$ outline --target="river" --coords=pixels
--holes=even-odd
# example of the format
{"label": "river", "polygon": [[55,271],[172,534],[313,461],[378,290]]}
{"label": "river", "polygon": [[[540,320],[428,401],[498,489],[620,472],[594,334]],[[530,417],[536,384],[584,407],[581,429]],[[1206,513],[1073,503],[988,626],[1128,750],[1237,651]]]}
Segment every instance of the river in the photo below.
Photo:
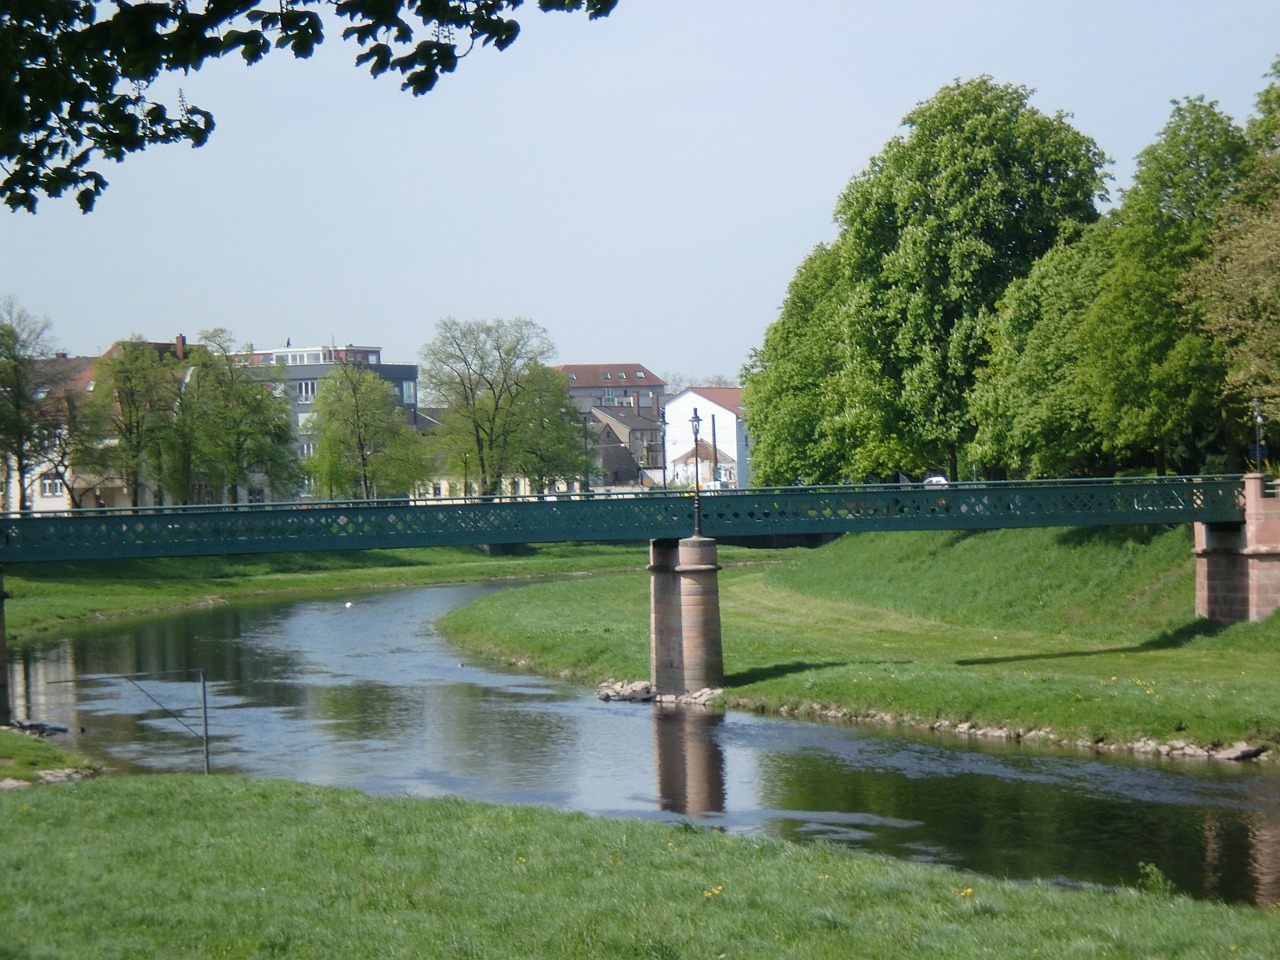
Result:
{"label": "river", "polygon": [[[11,656],[16,715],[69,727],[69,745],[122,770],[199,771],[203,766],[201,691],[192,671],[205,672],[212,769],[353,788],[377,795],[423,797],[450,794],[499,802],[540,805],[604,816],[692,822],[738,834],[766,834],[802,842],[822,838],[860,849],[1017,879],[1043,878],[1066,883],[1137,884],[1143,863],[1154,864],[1182,892],[1206,899],[1268,905],[1280,900],[1280,774],[1270,765],[1199,764],[1102,758],[1003,745],[972,746],[944,738],[730,713],[722,715],[598,701],[592,691],[471,661],[439,638],[431,625],[440,613],[498,587],[467,585],[423,588],[333,600],[212,607],[151,620],[83,629],[57,642],[18,650]],[[138,673],[158,674],[133,681],[95,678]]]}

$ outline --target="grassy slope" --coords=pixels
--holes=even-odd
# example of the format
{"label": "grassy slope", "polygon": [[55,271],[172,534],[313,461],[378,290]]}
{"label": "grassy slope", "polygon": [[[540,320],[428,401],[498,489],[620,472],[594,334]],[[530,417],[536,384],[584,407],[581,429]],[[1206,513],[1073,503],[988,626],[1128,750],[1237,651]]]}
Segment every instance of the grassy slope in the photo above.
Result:
{"label": "grassy slope", "polygon": [[[1128,742],[1143,736],[1199,742],[1280,742],[1280,668],[1274,656],[1280,632],[1278,620],[1225,628],[1193,618],[1193,581],[1189,535],[1181,529],[1081,531],[1055,530],[885,534],[849,536],[819,551],[799,552],[777,567],[727,569],[720,575],[726,680],[731,701],[761,709],[818,712],[832,707],[858,715],[889,713],[927,723],[940,718],[1025,729],[1050,727],[1061,736]],[[462,645],[586,682],[648,676],[647,585],[634,577],[548,584],[486,598],[444,619],[443,630]]]}
{"label": "grassy slope", "polygon": [[445,582],[573,575],[584,570],[642,570],[648,559],[643,546],[542,545],[517,555],[492,557],[475,548],[439,548],[327,553],[306,553],[120,561],[111,563],[69,563],[13,565],[5,569],[5,587],[13,597],[5,606],[10,644],[46,635],[60,627],[89,620],[154,613],[203,604],[262,597],[320,595],[336,591],[368,590]]}
{"label": "grassy slope", "polygon": [[308,958],[475,957],[570,958],[790,957],[810,959],[860,957],[959,960],[982,957],[1091,958],[1268,958],[1280,955],[1280,924],[1274,914],[1130,891],[1067,890],[974,877],[942,868],[856,856],[826,845],[794,845],[647,823],[606,821],[530,808],[502,808],[461,801],[372,798],[353,792],[230,777],[114,777],[67,786],[0,793],[0,820],[12,828],[0,850],[0,872],[7,880],[0,902],[0,957],[287,957]]}

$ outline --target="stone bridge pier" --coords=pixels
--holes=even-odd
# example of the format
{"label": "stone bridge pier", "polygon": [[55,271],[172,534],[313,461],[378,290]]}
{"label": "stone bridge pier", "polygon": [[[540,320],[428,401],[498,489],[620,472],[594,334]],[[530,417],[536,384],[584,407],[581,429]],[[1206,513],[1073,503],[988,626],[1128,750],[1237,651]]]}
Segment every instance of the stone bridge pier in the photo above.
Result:
{"label": "stone bridge pier", "polygon": [[1280,499],[1262,474],[1249,474],[1244,477],[1245,519],[1243,523],[1195,523],[1196,611],[1198,616],[1225,622],[1257,621],[1267,618],[1280,604]]}
{"label": "stone bridge pier", "polygon": [[722,686],[724,681],[718,584],[717,544],[714,539],[697,535],[684,539],[654,539],[650,543],[651,603],[651,682],[656,693],[679,695]]}

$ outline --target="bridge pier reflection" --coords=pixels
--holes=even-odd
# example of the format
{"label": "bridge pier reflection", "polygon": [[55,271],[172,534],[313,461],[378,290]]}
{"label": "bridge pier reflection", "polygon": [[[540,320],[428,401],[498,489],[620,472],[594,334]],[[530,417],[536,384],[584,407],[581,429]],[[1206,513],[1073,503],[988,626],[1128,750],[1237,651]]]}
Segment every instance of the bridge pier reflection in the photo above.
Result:
{"label": "bridge pier reflection", "polygon": [[714,539],[698,536],[683,539],[654,539],[650,543],[651,603],[651,682],[656,693],[679,695],[722,686],[724,679],[718,585],[717,543]]}
{"label": "bridge pier reflection", "polygon": [[725,763],[723,753],[714,736],[714,728],[725,720],[723,714],[711,714],[701,708],[681,706],[671,708],[659,706],[654,709],[654,730],[658,793],[662,810],[695,817],[724,812],[725,803]]}

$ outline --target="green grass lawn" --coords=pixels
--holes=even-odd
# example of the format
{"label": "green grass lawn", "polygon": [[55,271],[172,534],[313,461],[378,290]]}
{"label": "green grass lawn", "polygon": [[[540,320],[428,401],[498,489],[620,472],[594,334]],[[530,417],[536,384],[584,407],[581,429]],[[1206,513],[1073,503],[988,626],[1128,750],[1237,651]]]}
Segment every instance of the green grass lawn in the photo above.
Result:
{"label": "green grass lawn", "polygon": [[1148,891],[1061,890],[1042,883],[1017,884],[814,845],[734,837],[711,831],[458,801],[374,798],[348,791],[234,777],[142,776],[0,792],[0,821],[7,826],[0,864],[6,883],[0,898],[0,958],[267,957],[320,958],[701,958],[1007,958],[1272,958],[1280,954],[1280,917],[1270,912],[1208,904]]}
{"label": "green grass lawn", "polygon": [[[1153,872],[1146,891],[1063,890],[1041,883],[1015,884],[813,844],[800,846],[704,831],[458,801],[389,799],[296,784],[229,777],[137,776],[1,791],[0,958],[265,957],[517,957],[1073,958],[1270,958],[1280,955],[1280,914],[1171,897]],[[1122,534],[1061,531],[857,536],[816,551],[721,552],[726,671],[734,702],[760,709],[877,711],[1079,731],[1091,736],[1274,740],[1278,736],[1274,621],[1221,629],[1193,619],[1188,534],[1158,529]],[[26,641],[54,635],[61,624],[208,602],[494,577],[551,576],[549,582],[489,596],[449,616],[446,629],[461,643],[539,671],[591,682],[648,675],[648,586],[642,547],[555,548],[509,559],[449,551],[168,561],[7,571],[10,617]],[[79,764],[43,742],[0,732],[0,774]]]}
{"label": "green grass lawn", "polygon": [[[820,715],[834,709],[856,716],[892,714],[922,725],[941,720],[1026,731],[1050,727],[1059,737],[1127,743],[1143,737],[1200,743],[1280,743],[1280,622],[1221,626],[1193,617],[1194,582],[1189,533],[1181,529],[1011,530],[972,534],[920,533],[850,535],[820,550],[792,552],[782,564],[726,568],[720,575],[726,693],[731,704],[762,710]],[[441,629],[462,646],[586,683],[648,677],[648,584],[633,575],[537,585],[520,591],[489,596],[443,618]]]}

